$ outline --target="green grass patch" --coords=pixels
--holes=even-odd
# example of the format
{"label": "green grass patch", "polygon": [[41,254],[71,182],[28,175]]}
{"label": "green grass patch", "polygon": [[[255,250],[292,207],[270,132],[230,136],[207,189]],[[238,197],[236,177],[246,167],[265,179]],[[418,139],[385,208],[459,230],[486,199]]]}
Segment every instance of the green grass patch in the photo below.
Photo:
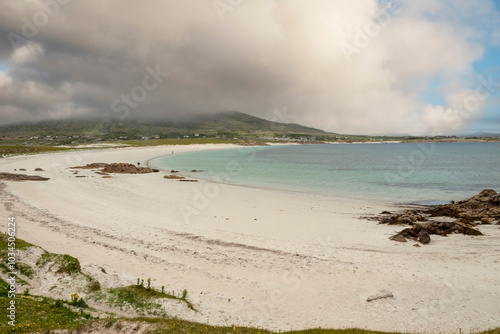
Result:
{"label": "green grass patch", "polygon": [[29,278],[32,278],[35,272],[33,268],[27,264],[21,262],[17,262],[15,265],[16,270],[17,270],[23,275]]}
{"label": "green grass patch", "polygon": [[112,288],[97,292],[89,296],[88,299],[104,303],[112,307],[118,308],[122,310],[133,309],[139,314],[145,315],[146,314],[165,316],[167,316],[161,305],[161,299],[174,299],[186,304],[186,306],[194,311],[196,311],[192,303],[187,300],[187,291],[179,296],[159,291],[152,288],[147,288],[140,285],[131,285],[131,286]]}
{"label": "green grass patch", "polygon": [[[80,324],[89,320],[91,315],[80,310],[73,311],[65,305],[63,301],[46,298],[27,296],[23,296],[17,295],[16,299],[16,315],[15,328],[8,324],[9,319],[7,318],[0,322],[0,333],[22,333],[40,331],[46,331],[54,329],[77,329]],[[11,299],[6,297],[0,297],[0,308],[5,311],[10,304]]]}
{"label": "green grass patch", "polygon": [[69,150],[74,148],[59,147],[55,146],[25,146],[12,145],[8,146],[0,146],[0,155],[11,155],[32,154],[52,152],[56,152]]}
{"label": "green grass patch", "polygon": [[[156,334],[176,334],[180,333],[199,334],[274,334],[278,333],[283,334],[396,334],[396,332],[387,332],[375,331],[367,329],[343,329],[339,330],[318,328],[305,330],[291,331],[283,331],[277,332],[255,327],[250,324],[246,328],[244,325],[216,326],[198,323],[172,318],[173,319],[159,318],[151,318],[142,317],[132,319],[116,318],[112,318],[97,320],[88,323],[82,327],[89,328],[112,328],[115,330],[119,330],[126,326],[128,322],[132,322],[136,325],[140,323],[145,324],[151,324],[153,328],[147,333]],[[477,332],[474,334],[500,334],[500,328],[482,332]]]}
{"label": "green grass patch", "polygon": [[7,266],[4,262],[1,262],[0,265],[0,269],[5,273],[6,273],[10,272],[9,268]]}
{"label": "green grass patch", "polygon": [[65,273],[69,275],[73,275],[76,274],[81,273],[81,267],[78,259],[66,254],[56,254],[45,252],[40,258],[37,262],[37,266],[42,267],[48,263],[53,262],[52,266],[58,265],[59,267],[55,273]]}
{"label": "green grass patch", "polygon": [[[0,256],[4,261],[7,260],[8,246],[9,242],[8,240],[9,236],[5,233],[4,232],[0,232]],[[34,247],[34,245],[27,242],[21,239],[16,238],[15,243],[15,249],[18,250],[25,250],[31,247]]]}
{"label": "green grass patch", "polygon": [[0,297],[7,297],[9,288],[9,284],[7,282],[0,278]]}

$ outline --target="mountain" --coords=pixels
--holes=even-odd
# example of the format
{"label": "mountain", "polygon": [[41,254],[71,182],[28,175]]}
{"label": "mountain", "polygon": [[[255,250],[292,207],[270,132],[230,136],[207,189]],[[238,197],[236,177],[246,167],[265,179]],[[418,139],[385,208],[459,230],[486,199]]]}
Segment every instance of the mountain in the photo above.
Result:
{"label": "mountain", "polygon": [[155,126],[162,125],[168,127],[180,129],[193,129],[209,131],[217,130],[218,131],[226,131],[245,132],[249,133],[254,132],[266,132],[278,134],[300,133],[307,134],[327,134],[323,131],[318,129],[303,126],[298,124],[273,122],[244,113],[233,111],[209,115],[196,116],[189,120],[185,121],[156,123]]}
{"label": "mountain", "polygon": [[83,142],[122,139],[139,139],[144,137],[177,138],[187,136],[226,137],[281,137],[286,135],[294,137],[307,136],[319,136],[332,135],[321,130],[303,126],[298,124],[285,124],[266,120],[240,112],[233,111],[215,114],[194,116],[181,121],[166,120],[156,121],[146,121],[98,119],[46,121],[34,123],[20,123],[0,126],[0,140],[44,140],[55,141],[59,144],[66,144],[75,141]]}

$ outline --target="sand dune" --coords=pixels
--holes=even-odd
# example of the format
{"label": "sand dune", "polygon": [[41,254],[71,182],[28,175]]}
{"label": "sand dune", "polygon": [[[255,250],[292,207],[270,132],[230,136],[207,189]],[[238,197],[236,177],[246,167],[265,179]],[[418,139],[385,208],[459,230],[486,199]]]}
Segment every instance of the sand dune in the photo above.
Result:
{"label": "sand dune", "polygon": [[[146,164],[150,158],[174,152],[227,148],[233,145],[198,145],[184,147],[122,148],[2,158],[0,172],[10,172],[24,167],[28,173],[52,178],[46,182],[4,182],[1,193],[0,217],[16,214],[18,221],[18,236],[51,252],[67,253],[80,259],[85,270],[99,266],[120,274],[123,282],[133,285],[138,277],[153,277],[153,284],[172,290],[187,289],[200,314],[179,310],[174,314],[187,319],[214,324],[254,324],[273,329],[297,329],[311,327],[357,327],[381,330],[431,332],[482,329],[500,326],[500,229],[496,226],[480,226],[485,237],[433,237],[431,244],[418,248],[411,243],[397,243],[388,239],[398,228],[374,223],[360,217],[396,209],[393,205],[212,183],[201,180],[195,183],[163,179],[165,172],[137,175],[118,174],[106,179],[91,170],[79,170],[77,175],[68,167],[97,162],[121,162]],[[394,297],[366,302],[367,298],[383,290],[391,291]],[[101,275],[99,279],[104,287],[116,282]],[[33,172],[36,167],[44,168],[44,172]]]}

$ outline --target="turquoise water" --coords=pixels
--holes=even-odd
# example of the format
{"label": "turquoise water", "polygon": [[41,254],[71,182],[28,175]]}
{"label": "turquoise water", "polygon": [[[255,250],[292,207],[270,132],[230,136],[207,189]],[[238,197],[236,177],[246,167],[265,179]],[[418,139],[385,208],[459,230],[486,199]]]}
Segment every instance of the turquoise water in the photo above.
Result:
{"label": "turquoise water", "polygon": [[[339,197],[401,203],[444,203],[453,200],[460,200],[476,194],[483,189],[490,188],[500,191],[500,143],[431,143],[426,144],[335,144],[313,145],[289,145],[258,147],[250,147],[170,155],[150,160],[150,166],[169,171],[173,169],[194,177],[242,185],[303,192]],[[192,174],[193,169],[204,171]]]}

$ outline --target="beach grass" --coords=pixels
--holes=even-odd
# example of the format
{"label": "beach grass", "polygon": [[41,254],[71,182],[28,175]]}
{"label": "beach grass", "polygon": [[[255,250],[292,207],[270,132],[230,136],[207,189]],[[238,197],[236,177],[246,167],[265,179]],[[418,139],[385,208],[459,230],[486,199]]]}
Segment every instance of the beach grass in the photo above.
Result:
{"label": "beach grass", "polygon": [[[15,300],[16,314],[15,327],[8,323],[9,319],[5,315],[0,323],[0,333],[23,333],[42,332],[54,329],[77,329],[82,323],[87,321],[91,318],[90,314],[82,309],[71,307],[71,308],[62,301],[43,297],[16,295]],[[9,306],[12,299],[2,296],[0,299],[0,308],[5,312]]]}
{"label": "beach grass", "polygon": [[11,145],[6,146],[0,146],[0,157],[4,155],[11,155],[32,154],[43,153],[54,152],[65,151],[76,148],[61,147],[55,146],[33,146]]}
{"label": "beach grass", "polygon": [[187,298],[187,290],[184,290],[182,294],[177,295],[173,292],[169,293],[155,289],[151,287],[145,287],[140,284],[123,287],[110,288],[108,289],[99,291],[88,297],[91,300],[104,303],[110,307],[125,310],[132,309],[139,314],[146,315],[159,315],[166,316],[167,314],[161,304],[162,299],[173,299],[186,304],[188,308],[194,311],[197,311],[192,303]]}
{"label": "beach grass", "polygon": [[[18,296],[16,300],[16,327],[11,327],[5,320],[0,325],[0,333],[14,333],[39,332],[44,333],[56,329],[80,330],[85,333],[91,331],[98,332],[105,329],[113,330],[117,333],[128,325],[134,327],[141,325],[151,326],[147,333],[156,334],[176,334],[180,333],[189,334],[275,334],[279,333],[288,334],[388,334],[400,332],[385,332],[366,329],[328,329],[318,328],[305,330],[273,331],[258,327],[254,324],[238,324],[222,326],[217,326],[170,318],[160,318],[142,317],[129,319],[125,318],[110,317],[102,319],[91,319],[91,315],[83,309],[71,308],[67,306],[59,300],[29,296]],[[9,302],[8,298],[0,297],[0,307],[5,309]],[[500,328],[476,333],[487,334],[500,334]]]}

